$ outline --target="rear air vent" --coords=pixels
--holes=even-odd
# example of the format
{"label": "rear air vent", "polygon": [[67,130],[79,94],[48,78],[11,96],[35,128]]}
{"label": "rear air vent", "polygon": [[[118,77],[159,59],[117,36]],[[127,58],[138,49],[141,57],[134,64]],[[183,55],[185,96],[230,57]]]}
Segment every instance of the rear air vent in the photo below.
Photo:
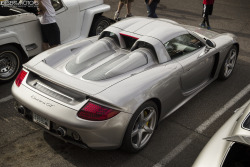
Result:
{"label": "rear air vent", "polygon": [[69,88],[66,88],[44,79],[37,75],[31,72],[30,72],[28,77],[27,80],[27,84],[34,88],[35,89],[51,97],[61,101],[68,104],[74,105],[79,103],[85,100],[86,98],[86,96],[85,95],[81,93],[76,91]]}
{"label": "rear air vent", "polygon": [[74,101],[74,99],[57,91],[39,82],[36,82],[33,86],[38,90],[46,94],[59,100],[67,103],[73,103]]}

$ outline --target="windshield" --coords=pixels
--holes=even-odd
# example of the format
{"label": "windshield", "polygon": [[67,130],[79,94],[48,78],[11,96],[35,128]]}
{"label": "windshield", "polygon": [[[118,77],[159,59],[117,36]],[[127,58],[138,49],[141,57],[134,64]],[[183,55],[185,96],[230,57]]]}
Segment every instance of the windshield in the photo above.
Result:
{"label": "windshield", "polygon": [[235,142],[241,143],[247,145],[249,145],[250,147],[250,136],[246,136],[240,135],[242,136],[237,135],[235,136],[225,138],[225,140]]}

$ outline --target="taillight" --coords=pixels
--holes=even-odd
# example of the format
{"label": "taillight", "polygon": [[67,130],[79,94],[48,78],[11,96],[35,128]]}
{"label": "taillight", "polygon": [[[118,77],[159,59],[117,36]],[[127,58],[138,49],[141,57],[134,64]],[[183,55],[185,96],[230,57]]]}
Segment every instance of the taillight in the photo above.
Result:
{"label": "taillight", "polygon": [[19,87],[21,84],[27,73],[26,71],[22,70],[17,77],[15,81],[16,85]]}
{"label": "taillight", "polygon": [[100,105],[92,102],[88,102],[77,114],[78,117],[83,119],[95,121],[100,121],[109,119],[113,117],[119,113],[119,111],[114,110]]}

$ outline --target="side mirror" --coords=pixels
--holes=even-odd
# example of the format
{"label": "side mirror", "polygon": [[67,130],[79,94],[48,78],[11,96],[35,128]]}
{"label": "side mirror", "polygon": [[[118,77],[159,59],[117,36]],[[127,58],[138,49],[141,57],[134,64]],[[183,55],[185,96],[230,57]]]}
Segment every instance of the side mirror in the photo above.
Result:
{"label": "side mirror", "polygon": [[206,45],[208,49],[215,48],[216,46],[215,42],[212,41],[208,39],[206,41]]}

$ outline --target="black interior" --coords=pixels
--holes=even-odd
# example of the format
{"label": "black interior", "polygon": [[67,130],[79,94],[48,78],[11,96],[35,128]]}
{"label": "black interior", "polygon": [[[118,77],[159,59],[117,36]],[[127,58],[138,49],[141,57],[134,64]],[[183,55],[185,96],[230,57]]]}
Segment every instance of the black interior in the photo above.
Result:
{"label": "black interior", "polygon": [[227,155],[222,167],[250,167],[250,146],[245,145],[237,143],[233,144]]}
{"label": "black interior", "polygon": [[29,7],[25,6],[27,7],[23,6],[22,8],[13,7],[9,7],[1,5],[0,6],[0,16],[8,16],[20,14],[25,13],[33,13],[37,15],[38,15],[38,11],[36,7]]}

